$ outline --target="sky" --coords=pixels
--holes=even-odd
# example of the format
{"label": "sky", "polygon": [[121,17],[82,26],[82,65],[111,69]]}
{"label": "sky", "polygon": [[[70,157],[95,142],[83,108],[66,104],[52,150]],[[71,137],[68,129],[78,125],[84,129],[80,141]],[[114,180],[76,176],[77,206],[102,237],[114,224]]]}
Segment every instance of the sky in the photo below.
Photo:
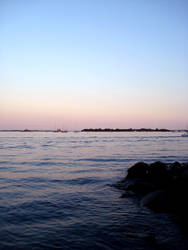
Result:
{"label": "sky", "polygon": [[0,129],[54,129],[61,128],[65,129],[102,128],[162,128],[179,129],[188,127],[188,0],[58,0],[0,0]]}

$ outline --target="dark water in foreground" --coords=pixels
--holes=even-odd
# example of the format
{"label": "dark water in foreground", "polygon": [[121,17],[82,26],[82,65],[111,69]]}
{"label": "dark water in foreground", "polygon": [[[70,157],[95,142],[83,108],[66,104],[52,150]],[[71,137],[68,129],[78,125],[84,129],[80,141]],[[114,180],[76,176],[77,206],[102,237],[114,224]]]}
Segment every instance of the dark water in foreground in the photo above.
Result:
{"label": "dark water in foreground", "polygon": [[[81,133],[20,133],[10,133],[0,132],[0,249],[129,249],[178,249],[176,250],[187,249],[187,243],[186,236],[176,224],[173,216],[165,214],[156,214],[145,208],[140,208],[139,201],[134,198],[119,198],[122,192],[114,188],[113,184],[125,176],[127,168],[136,162],[143,160],[149,163],[160,159],[165,162],[179,161],[183,162],[188,161],[188,137],[181,137],[180,133]],[[144,237],[152,233],[156,238],[155,242],[149,241]]]}

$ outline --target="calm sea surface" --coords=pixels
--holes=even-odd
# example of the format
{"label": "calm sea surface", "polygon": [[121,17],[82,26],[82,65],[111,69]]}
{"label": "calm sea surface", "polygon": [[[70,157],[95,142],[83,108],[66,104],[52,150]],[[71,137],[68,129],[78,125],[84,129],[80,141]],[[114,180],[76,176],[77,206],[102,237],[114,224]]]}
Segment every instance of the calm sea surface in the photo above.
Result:
{"label": "calm sea surface", "polygon": [[[143,133],[139,132],[125,133],[82,133],[78,132],[60,133],[43,132],[39,133],[21,132],[0,132],[0,249],[129,249],[133,250],[146,249],[186,249],[187,245],[186,236],[176,224],[172,215],[162,214],[156,214],[145,208],[140,207],[139,202],[136,198],[120,198],[121,192],[112,185],[126,175],[127,168],[138,161],[152,162],[159,160],[166,162],[178,161],[183,162],[188,161],[188,137],[181,137],[181,133]],[[146,236],[151,233],[156,236],[156,242],[148,241]]]}

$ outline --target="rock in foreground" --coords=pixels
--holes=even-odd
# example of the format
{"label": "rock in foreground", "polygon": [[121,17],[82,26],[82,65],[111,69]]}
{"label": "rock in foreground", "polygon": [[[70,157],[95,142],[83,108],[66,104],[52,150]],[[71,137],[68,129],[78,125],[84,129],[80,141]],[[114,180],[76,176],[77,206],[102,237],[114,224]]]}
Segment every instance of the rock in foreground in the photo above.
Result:
{"label": "rock in foreground", "polygon": [[151,209],[155,211],[164,212],[172,212],[180,215],[186,221],[188,221],[188,163],[183,163],[175,162],[170,164],[166,164],[159,161],[149,164],[143,162],[139,162],[134,165],[128,169],[128,174],[117,186],[125,192],[121,197],[127,197],[127,192],[131,192],[135,195],[139,194],[139,198],[141,195],[141,205],[146,206]]}

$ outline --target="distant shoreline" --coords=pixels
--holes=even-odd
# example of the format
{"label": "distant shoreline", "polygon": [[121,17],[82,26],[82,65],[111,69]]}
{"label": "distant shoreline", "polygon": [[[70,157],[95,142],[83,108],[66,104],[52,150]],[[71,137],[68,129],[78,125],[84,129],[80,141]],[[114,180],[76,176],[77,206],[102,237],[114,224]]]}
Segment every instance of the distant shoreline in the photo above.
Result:
{"label": "distant shoreline", "polygon": [[49,130],[32,130],[27,129],[21,130],[22,129],[12,130],[6,129],[0,130],[0,132],[52,132],[56,133],[73,132],[184,132],[188,131],[188,130],[184,129],[171,129],[173,130],[167,129],[157,129],[145,128],[135,129],[131,128],[127,129],[118,129],[104,128],[106,129],[98,128],[88,128],[90,129],[76,130],[65,131]]}
{"label": "distant shoreline", "polygon": [[83,132],[170,132],[174,130],[164,129],[153,129],[149,128],[148,130],[148,128],[132,129],[133,128],[125,129],[113,129],[107,128],[103,129],[99,128],[95,129],[90,128],[88,129],[84,129],[80,131]]}

